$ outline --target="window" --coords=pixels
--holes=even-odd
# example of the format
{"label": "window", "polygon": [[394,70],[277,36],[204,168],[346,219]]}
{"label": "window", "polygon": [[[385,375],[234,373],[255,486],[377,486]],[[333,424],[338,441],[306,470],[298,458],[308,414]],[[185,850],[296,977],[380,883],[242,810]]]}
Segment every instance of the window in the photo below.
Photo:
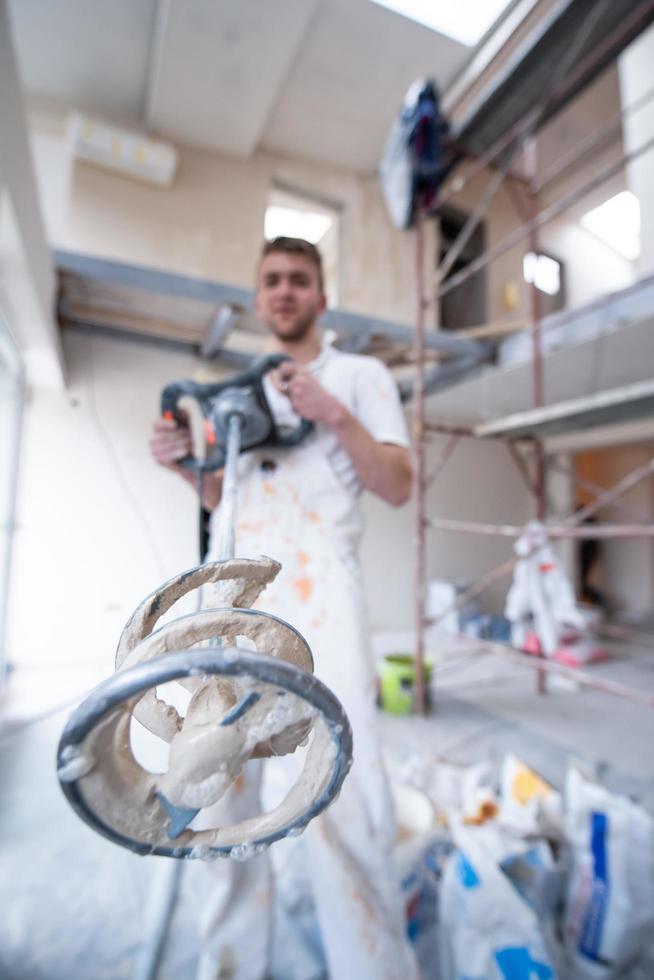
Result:
{"label": "window", "polygon": [[303,238],[318,246],[323,259],[325,290],[329,306],[335,308],[339,303],[340,231],[340,208],[321,200],[309,197],[281,187],[274,187],[270,192],[264,220],[264,235],[267,240],[282,236]]}
{"label": "window", "polygon": [[629,261],[634,261],[640,256],[640,208],[638,198],[630,191],[622,191],[588,212],[581,219],[582,226]]}
{"label": "window", "polygon": [[562,261],[550,254],[529,252],[523,256],[523,279],[528,284],[535,284],[537,291],[539,316],[545,317],[564,308],[566,301],[566,290],[565,267]]}
{"label": "window", "polygon": [[548,255],[529,252],[523,258],[523,272],[525,283],[534,283],[539,290],[550,296],[555,296],[559,294],[562,284],[561,263]]}
{"label": "window", "polygon": [[468,46],[474,46],[492,26],[509,4],[509,0],[460,0],[456,3],[433,0],[371,0],[379,5]]}
{"label": "window", "polygon": [[[442,296],[439,302],[439,329],[451,330],[479,326],[487,321],[487,290],[486,269],[482,268],[472,275],[465,281]],[[449,250],[454,244],[469,218],[468,214],[447,205],[439,210],[439,229],[437,233],[439,246],[439,261],[443,260]],[[485,251],[486,229],[484,222],[480,222],[451,269],[448,278],[464,270]]]}

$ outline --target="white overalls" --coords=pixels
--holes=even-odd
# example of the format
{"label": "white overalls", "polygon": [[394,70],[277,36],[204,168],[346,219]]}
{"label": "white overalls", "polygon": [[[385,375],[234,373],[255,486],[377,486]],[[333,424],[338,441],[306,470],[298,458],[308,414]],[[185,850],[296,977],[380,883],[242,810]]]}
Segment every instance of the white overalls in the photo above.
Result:
{"label": "white overalls", "polygon": [[[279,451],[265,449],[241,455],[235,554],[239,557],[270,556],[282,563],[282,571],[260,598],[258,606],[288,621],[304,635],[312,649],[316,674],[341,700],[353,728],[354,763],[337,801],[307,827],[303,837],[273,845],[275,863],[282,867],[274,886],[279,909],[274,962],[272,957],[272,881],[269,854],[242,864],[223,862],[207,866],[216,877],[216,890],[202,926],[204,948],[198,980],[227,976],[250,980],[273,976],[286,980],[313,980],[320,960],[310,922],[317,921],[331,980],[410,980],[418,974],[406,939],[400,893],[392,868],[391,853],[395,832],[392,803],[381,759],[374,704],[374,678],[361,573],[357,551],[361,530],[357,499],[361,489],[350,461],[328,428],[319,424],[299,448]],[[375,359],[340,353],[327,347],[307,369],[360,420],[378,441],[407,445],[405,425],[394,382],[385,367]],[[241,780],[218,806],[221,819],[254,815],[260,808],[261,765],[248,762]],[[278,421],[295,421],[288,400],[269,384],[267,390],[272,409]],[[307,915],[307,890],[312,893],[314,909]],[[301,878],[310,879],[310,888],[301,888]]]}

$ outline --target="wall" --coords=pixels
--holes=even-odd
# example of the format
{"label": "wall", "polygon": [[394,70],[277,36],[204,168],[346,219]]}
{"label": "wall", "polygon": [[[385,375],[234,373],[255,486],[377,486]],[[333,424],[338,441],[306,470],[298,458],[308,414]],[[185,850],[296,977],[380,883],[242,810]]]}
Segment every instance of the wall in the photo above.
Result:
{"label": "wall", "polygon": [[[196,372],[193,358],[162,348],[70,333],[64,347],[71,376],[66,394],[35,388],[26,416],[10,644],[15,660],[43,662],[50,656],[69,657],[78,666],[108,672],[119,629],[135,604],[162,579],[195,560],[195,504],[189,489],[151,464],[146,450],[147,432],[161,386],[172,377]],[[151,187],[71,160],[65,136],[65,111],[35,102],[31,108],[31,135],[40,199],[50,242],[64,248],[250,287],[253,259],[260,246],[267,195],[275,184],[324,197],[342,206],[342,307],[412,323],[415,309],[412,237],[391,228],[376,179],[263,152],[246,161],[181,146],[179,175],[170,190]],[[434,516],[516,523],[529,519],[531,502],[504,445],[465,440],[428,494],[428,512]],[[411,629],[414,600],[414,514],[411,506],[394,511],[370,496],[363,503],[367,528],[363,544],[364,569],[374,631]],[[569,306],[581,304],[604,290],[621,288],[633,279],[633,267],[580,228],[571,215],[543,229],[541,244],[566,262]],[[510,540],[431,531],[428,535],[429,577],[471,581],[511,553]],[[522,316],[528,307],[522,268],[523,242],[488,267],[488,319],[493,321]],[[491,203],[486,220],[487,244],[491,248],[522,221],[504,188]],[[620,541],[615,543],[616,593],[624,601],[620,577],[624,572],[628,596],[640,598],[647,555],[627,572]],[[563,137],[579,135],[577,122],[564,119],[541,146],[544,162],[566,149]],[[490,176],[482,173],[451,201],[455,207],[472,212]],[[484,609],[501,610],[508,582],[502,582],[481,598]],[[434,469],[445,440],[435,437],[428,452],[428,471]],[[507,284],[517,286],[518,304],[509,309],[504,298]],[[34,566],[46,587],[38,592],[39,616],[35,616]],[[25,289],[20,306],[24,312],[39,290]],[[602,83],[613,100],[614,78]],[[432,263],[436,236],[428,235]],[[603,99],[593,98],[594,111]]]}
{"label": "wall", "polygon": [[[654,272],[654,181],[652,177],[653,158],[651,149],[629,164],[626,171],[627,185],[639,199],[641,212],[641,253],[638,263],[639,274],[643,276]],[[621,96],[624,105],[630,105],[652,88],[652,60],[654,56],[654,27],[651,27],[626,49],[618,61]],[[654,103],[651,99],[643,108],[626,119],[624,125],[625,150],[631,151],[651,140],[654,135]]]}
{"label": "wall", "polygon": [[45,384],[57,386],[62,384],[62,363],[60,346],[53,315],[54,272],[39,208],[22,97],[12,47],[12,40],[5,0],[0,0],[0,312],[17,342],[31,378]]}
{"label": "wall", "polygon": [[[412,324],[415,318],[414,259],[410,236],[391,227],[376,176],[359,176],[347,171],[262,152],[245,161],[180,145],[180,167],[174,185],[165,190],[79,163],[72,166],[65,141],[65,112],[33,101],[30,114],[33,146],[42,203],[51,242],[63,248],[251,287],[253,258],[259,252],[268,193],[277,184],[342,205],[340,304],[343,308]],[[600,258],[606,275],[601,278],[616,289],[633,279],[633,270],[617,255],[570,222],[543,233],[543,242],[567,262],[570,304],[586,301],[591,293],[588,268]],[[528,308],[527,290],[522,277],[522,258],[528,245],[521,243],[487,267],[489,321],[501,321],[525,315]],[[485,221],[488,248],[493,246],[523,221],[504,187],[494,198]],[[479,201],[490,175],[484,171],[451,200],[453,206],[470,213]],[[505,302],[505,285],[517,286],[518,306],[508,308]],[[428,262],[432,268],[436,237],[427,231]],[[592,251],[592,264],[583,258]]]}
{"label": "wall", "polygon": [[24,390],[23,371],[18,352],[4,320],[0,314],[0,702],[4,697],[7,678],[5,652],[6,613],[8,606],[9,579],[14,531],[16,480]]}
{"label": "wall", "polygon": [[[30,114],[33,146],[40,192],[51,242],[63,248],[223,281],[247,287],[252,285],[252,264],[260,246],[265,208],[269,193],[275,184],[326,199],[342,207],[340,304],[343,308],[408,323],[415,319],[414,262],[410,236],[391,227],[376,176],[361,176],[344,170],[261,152],[246,161],[180,145],[180,169],[172,188],[158,188],[81,163],[72,164],[65,139],[65,110],[32,100]],[[568,293],[566,306],[575,307],[607,291],[622,288],[635,280],[634,266],[577,225],[579,214],[625,185],[622,176],[572,213],[542,229],[541,245],[565,261]],[[487,267],[488,318],[492,323],[525,316],[529,308],[528,291],[522,275],[522,258],[528,247],[523,241]],[[591,115],[585,127],[601,124],[600,104],[617,102],[616,73],[611,73],[558,123],[553,123],[544,134],[539,150],[546,164],[568,148],[580,118]],[[508,191],[502,187],[491,204],[485,222],[488,248],[523,222]],[[470,213],[476,206],[491,175],[483,171],[450,201],[453,206]],[[589,172],[589,164],[553,186],[540,205],[584,180]],[[620,140],[593,159],[590,170],[609,161],[622,149]],[[517,287],[517,305],[506,306],[506,285]],[[435,236],[427,233],[428,267],[433,267]]]}
{"label": "wall", "polygon": [[[69,662],[77,672],[102,676],[111,670],[114,647],[122,625],[136,603],[163,579],[195,561],[195,503],[189,488],[151,464],[146,447],[149,424],[156,411],[158,391],[171,378],[195,373],[195,359],[168,349],[70,333],[64,343],[71,384],[65,393],[36,386],[26,414],[10,628],[10,654],[19,665]],[[32,142],[42,206],[50,242],[64,248],[248,286],[252,283],[252,261],[260,246],[267,195],[275,183],[339,202],[343,207],[341,303],[345,308],[411,323],[415,309],[412,238],[391,228],[376,179],[263,152],[246,161],[181,146],[179,175],[172,189],[159,189],[82,164],[72,165],[66,146],[64,112],[39,105],[32,110]],[[520,523],[530,517],[530,501],[504,445],[463,441],[429,493],[428,510],[434,516]],[[362,550],[374,630],[409,629],[413,618],[414,521],[411,507],[393,511],[372,497],[364,500],[367,529]],[[512,550],[509,540],[432,531],[428,538],[429,576],[470,581],[506,558]],[[527,309],[520,244],[488,269],[489,320],[506,319]],[[486,223],[490,247],[521,222],[504,189],[491,205]],[[597,260],[588,261],[587,247],[563,228],[562,259],[581,263],[568,283],[577,297],[593,284],[580,277],[589,265],[597,276]],[[471,212],[489,175],[482,175],[451,202]],[[501,610],[507,581],[482,597],[483,608]],[[505,284],[518,285],[519,305],[510,311],[505,307]],[[435,437],[429,451],[428,472],[434,469],[444,441]]]}
{"label": "wall", "polygon": [[[435,517],[497,523],[525,523],[532,515],[530,497],[504,443],[465,439],[460,441],[449,462],[428,493],[428,515]],[[455,579],[464,582],[472,582],[512,555],[513,540],[506,538],[431,530],[430,535],[429,569],[431,577]],[[501,612],[510,580],[505,579],[483,593],[479,599],[483,610]],[[433,440],[428,472],[433,472],[435,462],[445,443],[445,438],[439,436]]]}
{"label": "wall", "polygon": [[[341,304],[347,308],[411,322],[414,316],[413,253],[410,237],[390,228],[376,178],[361,178],[341,171],[259,153],[248,163],[182,146],[179,176],[171,190],[158,189],[77,163],[67,175],[63,115],[41,105],[32,110],[33,144],[50,237],[57,246],[250,286],[253,258],[260,244],[268,189],[276,182],[343,203]],[[363,503],[367,528],[362,554],[375,629],[410,628],[413,616],[413,561],[414,525],[411,507],[394,510],[368,496]],[[490,519],[515,519],[511,504],[516,501],[520,516],[525,511],[525,493],[502,448],[467,444],[458,450],[451,475],[446,471],[429,498],[433,512],[462,517],[483,513]],[[507,543],[433,534],[429,540],[430,576],[471,578],[508,554]],[[491,317],[502,316],[501,294],[504,282],[522,268],[520,249],[490,270]],[[491,243],[518,222],[502,192],[491,208],[489,223]],[[454,205],[472,207],[478,187],[472,187]],[[470,500],[461,500],[461,484],[469,475]],[[492,606],[502,606],[502,587],[488,598]],[[80,379],[88,368],[88,359],[79,362],[77,369]],[[137,348],[130,344],[121,356],[134,358]],[[181,370],[170,359],[168,378]],[[144,455],[144,435],[141,431],[138,451]],[[166,360],[159,350],[156,363]]]}
{"label": "wall", "polygon": [[[36,388],[26,408],[18,499],[8,654],[13,663],[25,669],[61,666],[81,679],[111,673],[115,648],[122,627],[136,604],[168,577],[196,563],[197,514],[193,492],[185,483],[152,463],[147,447],[151,422],[157,413],[160,389],[174,377],[194,377],[202,362],[179,351],[144,343],[66,331],[63,342],[70,375],[66,393]],[[411,521],[408,510],[398,511],[366,498],[366,537],[364,557],[373,621],[377,628],[404,626],[409,622],[413,581],[410,575]]]}
{"label": "wall", "polygon": [[[562,261],[565,269],[566,294],[564,308],[572,309],[608,293],[631,285],[637,279],[636,266],[582,227],[577,220],[583,212],[623,189],[623,182],[607,186],[596,200],[588,201],[571,216],[565,215],[542,228],[539,233],[539,248]],[[489,322],[504,322],[528,316],[530,307],[528,287],[524,280],[522,267],[523,257],[530,247],[525,240],[486,266],[488,317]],[[486,221],[487,247],[492,247],[522,223],[506,190],[502,189],[489,209]],[[479,199],[488,176],[475,181],[451,202],[470,214]],[[506,286],[514,286],[517,292],[517,303],[514,307],[506,304]],[[539,201],[539,209],[546,206],[548,199]],[[585,179],[583,175],[576,177],[577,182]]]}
{"label": "wall", "polygon": [[[566,308],[574,308],[608,293],[630,286],[637,278],[637,266],[581,226],[580,220],[584,214],[626,188],[625,168],[620,167],[618,171],[539,231],[539,241],[543,250],[564,261],[566,284]],[[621,95],[617,68],[612,64],[540,132],[537,142],[537,174],[545,176],[549,170],[567,159],[593,138],[621,109]],[[545,185],[539,196],[539,208],[544,208],[575,192],[595,176],[611,168],[619,162],[625,150],[621,132],[619,128],[606,133],[605,139],[581,157],[578,163]]]}
{"label": "wall", "polygon": [[[487,289],[487,317],[489,322],[503,322],[526,316],[528,309],[528,295],[522,272],[522,260],[527,248],[526,243],[520,243],[487,266],[485,270]],[[492,248],[514,229],[523,223],[523,219],[517,211],[506,188],[502,186],[491,203],[484,221],[486,237],[486,248]],[[475,210],[493,173],[482,171],[461,191],[452,198],[451,205],[469,214]],[[517,306],[506,306],[505,289],[508,285],[513,286],[517,292]]]}
{"label": "wall", "polygon": [[31,114],[33,141],[41,198],[52,244],[66,249],[250,287],[253,280],[253,265],[263,238],[264,213],[269,192],[275,184],[322,197],[342,206],[340,306],[347,309],[411,323],[415,316],[413,251],[408,236],[391,227],[376,176],[363,177],[334,167],[320,166],[268,153],[257,153],[248,161],[181,146],[179,172],[171,188],[159,188],[78,162],[74,165],[69,186],[66,174],[65,112],[34,103]]}
{"label": "wall", "polygon": [[[497,522],[524,523],[531,517],[531,499],[504,443],[462,439],[447,463],[429,489],[427,496],[427,517]],[[363,500],[367,529],[363,544],[364,571],[376,629],[410,630],[413,620],[415,566],[415,510],[413,504],[389,515],[382,503],[369,496]],[[427,532],[428,578],[470,583],[512,555],[512,542],[506,538],[456,533],[432,529]],[[502,612],[510,578],[506,578],[484,591],[479,598],[480,607],[487,612]],[[448,438],[434,435],[430,440],[427,457],[427,474],[435,474]]]}
{"label": "wall", "polygon": [[[636,280],[636,266],[581,227],[578,221],[583,214],[625,188],[625,173],[621,170],[538,232],[540,247],[564,262],[567,290],[565,308],[573,308],[609,292],[623,288]],[[538,133],[534,149],[534,162],[537,180],[560,161],[620,110],[620,89],[617,69],[612,65]],[[488,266],[489,319],[501,321],[527,314],[529,310],[528,290],[522,276],[522,257],[530,248],[526,239]],[[585,156],[571,169],[544,186],[537,199],[536,206],[539,211],[578,189],[592,178],[618,161],[624,150],[621,134],[617,132]],[[502,188],[488,210],[487,227],[488,245],[492,246],[523,222],[515,208],[514,197],[526,201],[524,188],[514,182],[514,195]],[[490,176],[486,173],[479,176],[452,202],[470,212],[479,201]],[[518,287],[519,303],[512,311],[504,303],[504,287],[511,283]],[[524,166],[524,160],[519,153],[513,166],[519,174]],[[643,84],[647,74],[648,64],[643,63]],[[633,119],[643,121],[643,113],[638,113]],[[647,131],[650,136],[654,130],[654,123]]]}
{"label": "wall", "polygon": [[0,414],[2,418],[0,441],[2,454],[0,484],[0,698],[5,699],[6,613],[9,609],[12,553],[15,523],[14,490],[20,445],[20,415],[24,390],[25,368],[30,382],[60,391],[63,381],[63,364],[58,334],[53,316],[54,272],[39,209],[23,104],[12,46],[12,41],[5,0],[0,0]]}
{"label": "wall", "polygon": [[[195,358],[165,347],[67,331],[63,337],[70,378],[67,392],[35,389],[25,412],[7,654],[16,665],[41,677],[47,669],[68,671],[76,690],[111,671],[116,642],[126,619],[138,602],[168,577],[196,562],[196,506],[191,488],[153,463],[146,448],[151,422],[156,415],[160,389],[175,376],[193,376],[200,364]],[[414,524],[412,507],[393,509],[366,494],[363,507],[366,527],[362,552],[373,630],[411,630],[414,588]],[[520,521],[528,516],[526,494],[503,446],[464,442],[429,494],[429,512],[434,515]],[[510,554],[510,541],[429,532],[429,576],[470,580]],[[484,598],[485,608],[501,609],[506,583]],[[428,467],[433,469],[442,444],[438,438],[430,451]]]}
{"label": "wall", "polygon": [[[560,219],[542,229],[539,241],[542,250],[564,261],[566,285],[566,299],[565,308],[573,309],[609,293],[625,288],[635,282],[637,277],[635,264],[626,259],[576,222]],[[605,200],[612,195],[607,192]]]}
{"label": "wall", "polygon": [[113,656],[121,628],[136,604],[170,575],[195,563],[196,527],[193,491],[151,462],[147,448],[150,421],[157,415],[159,389],[178,374],[187,375],[198,367],[193,358],[168,349],[68,332],[63,339],[70,380],[66,392],[35,388],[25,409],[13,566],[7,654],[17,666],[38,671],[59,668],[71,671],[75,691],[89,674],[97,678],[113,671]]}
{"label": "wall", "polygon": [[[596,587],[606,592],[611,606],[615,611],[651,613],[654,596],[654,542],[646,539],[610,539],[601,543],[602,560]],[[654,454],[654,443],[619,446],[605,449],[584,451],[576,456],[575,465],[578,476],[604,487],[610,487],[638,466],[648,462]],[[645,479],[630,490],[618,501],[627,509],[627,514],[613,508],[606,508],[598,513],[598,520],[614,522],[652,521],[654,517],[654,489],[651,479]],[[579,490],[579,503],[586,503],[592,497]]]}

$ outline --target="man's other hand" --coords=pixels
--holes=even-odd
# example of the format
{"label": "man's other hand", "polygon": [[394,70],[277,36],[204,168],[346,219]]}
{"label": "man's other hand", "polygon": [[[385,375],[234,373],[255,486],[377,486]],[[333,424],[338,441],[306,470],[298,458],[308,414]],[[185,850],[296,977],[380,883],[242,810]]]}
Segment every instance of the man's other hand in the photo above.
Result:
{"label": "man's other hand", "polygon": [[180,469],[180,461],[192,453],[192,442],[190,430],[186,424],[181,424],[174,420],[160,418],[153,423],[153,433],[150,443],[150,450],[155,461],[161,465],[175,470]]}
{"label": "man's other hand", "polygon": [[287,395],[295,412],[305,419],[315,422],[320,422],[332,425],[343,410],[341,403],[333,396],[307,371],[297,364],[292,362],[285,363],[280,366],[279,373],[280,382],[279,387],[283,394]]}

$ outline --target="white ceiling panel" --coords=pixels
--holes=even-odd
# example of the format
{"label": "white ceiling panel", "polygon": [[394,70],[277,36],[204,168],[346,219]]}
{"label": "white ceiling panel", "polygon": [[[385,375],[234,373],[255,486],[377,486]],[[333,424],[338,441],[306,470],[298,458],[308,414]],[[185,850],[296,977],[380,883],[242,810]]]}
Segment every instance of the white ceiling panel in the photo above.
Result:
{"label": "white ceiling panel", "polygon": [[28,91],[71,105],[120,117],[141,115],[145,94],[150,45],[157,0],[9,0],[9,10],[22,82]]}
{"label": "white ceiling panel", "polygon": [[410,83],[420,76],[435,77],[442,87],[469,57],[470,48],[367,0],[54,0],[9,0],[23,83],[28,92],[120,121],[127,116],[169,139],[246,157],[260,146],[289,155],[368,172],[376,170],[386,137]]}
{"label": "white ceiling panel", "polygon": [[318,0],[187,0],[183,4],[167,0],[162,6],[157,45],[152,65],[148,123],[161,133],[192,144],[203,146],[246,157],[255,149],[284,79],[309,28]]}
{"label": "white ceiling panel", "polygon": [[328,162],[370,173],[376,169],[389,130],[410,84],[418,77],[434,77],[441,88],[469,57],[470,48],[366,0],[324,0],[317,13],[309,35],[288,75],[262,141],[267,148],[292,155]]}

